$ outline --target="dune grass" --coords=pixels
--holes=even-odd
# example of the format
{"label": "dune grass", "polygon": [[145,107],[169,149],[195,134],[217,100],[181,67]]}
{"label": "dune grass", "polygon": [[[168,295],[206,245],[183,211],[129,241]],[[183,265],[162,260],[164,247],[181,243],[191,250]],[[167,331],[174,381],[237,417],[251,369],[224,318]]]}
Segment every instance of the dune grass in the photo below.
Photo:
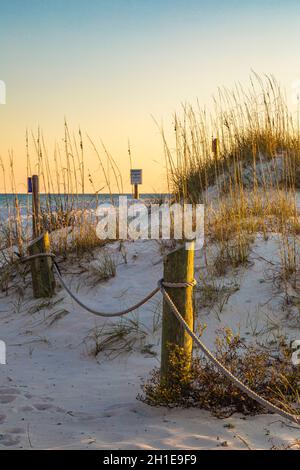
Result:
{"label": "dune grass", "polygon": [[179,113],[174,114],[174,137],[167,139],[165,130],[161,128],[168,174],[169,190],[179,202],[205,203],[205,244],[214,243],[219,247],[218,266],[223,272],[228,264],[234,266],[246,263],[252,234],[262,233],[265,239],[272,232],[279,233],[281,238],[281,255],[284,276],[289,276],[293,259],[291,248],[298,244],[299,226],[299,218],[296,200],[297,190],[300,186],[300,140],[299,125],[288,108],[284,93],[277,81],[271,76],[260,77],[253,73],[247,88],[237,85],[233,90],[219,89],[217,96],[213,101],[213,110],[210,114],[199,106],[184,105]]}
{"label": "dune grass", "polygon": [[[53,155],[49,155],[42,131],[38,130],[37,134],[26,133],[27,178],[34,173],[39,176],[41,199],[41,210],[39,224],[42,231],[56,232],[56,236],[51,239],[53,250],[57,253],[66,253],[70,251],[82,252],[102,245],[95,231],[96,221],[94,209],[97,205],[100,190],[112,197],[112,188],[117,188],[118,192],[123,192],[123,186],[122,177],[113,158],[103,144],[100,150],[88,136],[84,139],[80,129],[76,135],[72,135],[66,122],[64,126],[64,135],[62,145],[55,145]],[[23,255],[25,245],[31,238],[31,195],[26,196],[26,206],[21,215],[21,199],[24,205],[24,196],[17,192],[15,178],[16,163],[13,153],[9,152],[8,158],[0,158],[0,170],[2,174],[3,190],[2,198],[7,214],[7,218],[0,221],[0,250],[6,250],[6,256],[13,260],[13,252],[16,248]],[[85,151],[87,145],[99,163],[98,175],[93,174],[87,169]],[[93,193],[87,196],[85,184],[88,178]],[[97,188],[94,178],[103,182],[102,188]]]}
{"label": "dune grass", "polygon": [[[213,266],[206,266],[210,279],[203,279],[205,304],[217,304],[220,312],[237,286],[223,287],[217,280],[229,271],[247,266],[252,243],[259,232],[266,240],[270,233],[277,233],[280,241],[279,252],[280,266],[276,273],[276,280],[285,290],[287,299],[290,286],[297,288],[299,257],[299,243],[300,225],[296,197],[300,182],[300,144],[299,123],[295,122],[287,106],[284,94],[274,78],[252,75],[247,91],[238,85],[234,90],[220,89],[214,103],[214,111],[210,114],[199,106],[184,105],[180,113],[174,116],[174,141],[168,141],[165,131],[161,129],[166,160],[169,191],[177,202],[205,203],[205,253],[209,244],[214,246]],[[34,173],[39,175],[43,200],[40,223],[42,229],[50,232],[53,252],[67,256],[70,251],[80,255],[104,244],[96,235],[96,222],[91,200],[79,198],[85,194],[85,183],[87,175],[97,201],[100,190],[112,195],[112,184],[120,193],[124,192],[122,178],[115,161],[102,142],[100,151],[89,137],[87,141],[99,163],[104,186],[97,189],[85,163],[85,143],[80,130],[75,138],[65,122],[63,146],[56,146],[52,158],[48,154],[42,132],[26,137],[27,163],[27,175]],[[146,403],[205,407],[221,414],[226,406],[232,411],[258,412],[259,408],[228,383],[205,361],[195,357],[192,368],[194,388],[190,388],[190,379],[182,384],[178,383],[171,392],[161,387],[157,370],[144,390]],[[265,351],[251,350],[251,354],[244,354],[246,347],[237,337],[219,349],[220,360],[226,362],[232,352],[241,379],[275,403],[284,402],[288,408],[299,396],[299,375],[285,357],[282,361],[275,359],[269,368],[270,357]],[[0,159],[8,217],[0,226],[0,249],[6,267],[0,277],[0,289],[6,290],[15,265],[14,249],[23,254],[30,235],[31,197],[27,197],[26,223],[21,219],[20,198],[16,189],[14,156],[11,152],[7,161]],[[133,350],[137,339],[145,347],[146,334],[134,323],[125,321],[106,330],[91,331],[92,353],[95,357],[102,351],[114,352],[124,349]],[[101,280],[116,276],[116,261],[104,254],[100,262],[93,266],[93,275]],[[287,386],[275,376],[278,368],[291,379]],[[251,359],[261,380],[253,383]],[[161,241],[162,255],[173,244]],[[179,362],[174,355],[175,381]],[[275,387],[277,394],[265,392]],[[125,252],[123,262],[128,263]]]}

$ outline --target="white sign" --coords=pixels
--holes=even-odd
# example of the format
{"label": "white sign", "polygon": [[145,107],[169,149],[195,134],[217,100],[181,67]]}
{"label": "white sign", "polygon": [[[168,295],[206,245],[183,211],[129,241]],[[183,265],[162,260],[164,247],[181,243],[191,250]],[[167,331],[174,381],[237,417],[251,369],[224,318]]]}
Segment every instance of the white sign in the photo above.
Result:
{"label": "white sign", "polygon": [[142,169],[131,169],[130,172],[131,184],[142,184]]}

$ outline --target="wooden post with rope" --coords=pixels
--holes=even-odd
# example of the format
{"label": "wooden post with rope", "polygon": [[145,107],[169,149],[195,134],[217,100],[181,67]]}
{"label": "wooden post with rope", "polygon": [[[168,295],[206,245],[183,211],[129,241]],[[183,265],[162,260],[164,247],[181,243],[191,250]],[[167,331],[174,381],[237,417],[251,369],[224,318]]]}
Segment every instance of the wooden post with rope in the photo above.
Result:
{"label": "wooden post with rope", "polygon": [[[170,354],[175,346],[179,346],[184,354],[185,360],[185,364],[183,369],[186,373],[190,368],[192,356],[192,339],[175,317],[165,299],[163,305],[162,330],[161,363],[161,378],[167,385],[170,377]],[[185,245],[176,250],[171,252],[165,257],[164,264],[164,282],[178,283],[183,282],[193,283],[194,279],[194,245],[191,241],[190,249],[186,249]],[[193,286],[186,287],[165,287],[168,293],[190,328],[194,331],[193,293]]]}
{"label": "wooden post with rope", "polygon": [[[39,176],[34,174],[28,181],[28,192],[32,192],[32,228],[33,240],[28,247],[28,256],[38,255],[37,254],[50,252],[50,241],[48,232],[41,234],[40,213]],[[42,257],[40,258],[35,258],[30,261],[31,269],[33,292],[35,298],[50,297],[54,294],[55,288],[55,280],[53,270],[53,261],[51,257]]]}
{"label": "wooden post with rope", "polygon": [[[53,261],[51,257],[38,257],[30,260],[31,269],[33,292],[35,298],[52,297],[55,292],[55,280],[53,270]],[[50,243],[48,231],[44,233],[30,243],[28,247],[28,252],[29,256],[50,252]]]}

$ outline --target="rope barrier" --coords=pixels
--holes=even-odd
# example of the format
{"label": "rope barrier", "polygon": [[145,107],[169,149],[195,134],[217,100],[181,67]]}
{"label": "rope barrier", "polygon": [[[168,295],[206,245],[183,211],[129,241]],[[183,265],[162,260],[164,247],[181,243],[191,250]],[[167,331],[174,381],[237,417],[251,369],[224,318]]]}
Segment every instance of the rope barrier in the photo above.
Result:
{"label": "rope barrier", "polygon": [[[59,279],[63,287],[75,302],[83,308],[96,316],[107,317],[115,317],[124,315],[133,311],[144,304],[160,291],[171,309],[174,315],[195,343],[214,365],[243,392],[269,410],[300,426],[300,416],[295,415],[285,411],[270,402],[266,399],[259,395],[242,382],[236,377],[222,364],[218,360],[195,333],[190,328],[178,310],[165,288],[180,288],[193,287],[196,283],[195,279],[191,282],[180,282],[176,283],[170,282],[166,282],[162,279],[158,281],[158,286],[139,302],[128,308],[114,313],[101,312],[85,304],[73,293],[65,282],[62,276],[59,267],[54,260],[54,268]],[[48,256],[55,258],[54,253],[43,253],[21,258],[21,262],[29,261],[35,258]]]}
{"label": "rope barrier", "polygon": [[70,289],[65,282],[60,273],[58,267],[54,265],[55,270],[58,277],[61,283],[65,289],[74,301],[83,308],[93,314],[97,316],[104,317],[113,317],[122,316],[131,312],[135,310],[144,304],[149,300],[157,293],[159,292],[160,288],[158,287],[153,290],[145,297],[140,301],[134,305],[126,309],[116,312],[111,313],[107,312],[102,312],[95,309],[83,303]]}
{"label": "rope barrier", "polygon": [[190,287],[195,287],[193,286],[197,285],[197,281],[195,279],[191,282],[176,282],[178,283],[171,282],[167,282],[163,280],[160,280],[159,283],[162,282],[164,287],[174,288],[178,288],[183,287],[181,288]]}
{"label": "rope barrier", "polygon": [[300,425],[300,416],[294,415],[290,413],[286,412],[259,395],[243,383],[230,372],[225,366],[221,364],[218,360],[204,344],[200,339],[190,328],[180,313],[172,300],[169,295],[164,288],[168,284],[161,281],[159,281],[160,289],[166,301],[170,307],[175,316],[193,340],[202,351],[218,369],[238,387],[243,392],[266,408],[273,412],[277,413],[288,420]]}
{"label": "rope barrier", "polygon": [[[41,258],[47,258],[52,257],[50,258],[54,259],[56,258],[55,254],[48,252],[50,253],[40,253],[32,255],[25,257],[20,258],[20,262],[23,263],[30,261],[34,259]],[[18,253],[14,253],[18,256],[20,255]]]}

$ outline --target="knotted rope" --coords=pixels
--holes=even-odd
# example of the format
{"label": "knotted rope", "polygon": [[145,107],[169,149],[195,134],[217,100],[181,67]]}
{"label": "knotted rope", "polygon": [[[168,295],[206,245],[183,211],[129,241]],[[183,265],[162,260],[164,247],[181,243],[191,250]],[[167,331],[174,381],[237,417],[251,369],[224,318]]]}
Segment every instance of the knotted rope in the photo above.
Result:
{"label": "knotted rope", "polygon": [[[162,279],[159,283],[160,289],[164,298],[168,304],[176,318],[196,344],[201,350],[217,368],[219,370],[228,378],[243,392],[266,408],[299,425],[300,425],[300,416],[295,415],[287,412],[274,405],[266,399],[259,395],[243,383],[236,377],[222,364],[218,360],[195,333],[191,329],[178,310],[176,306],[165,289],[168,283],[167,284]],[[176,287],[174,284],[172,287]]]}
{"label": "knotted rope", "polygon": [[196,285],[196,281],[188,282],[167,282],[162,279],[158,281],[157,287],[153,290],[139,302],[128,308],[117,312],[103,312],[95,309],[83,303],[71,290],[65,282],[61,274],[59,267],[54,259],[55,255],[52,253],[41,253],[21,258],[22,263],[36,258],[45,257],[52,257],[55,271],[62,285],[74,301],[83,308],[94,315],[104,317],[113,317],[122,316],[135,310],[144,304],[154,296],[157,292],[161,291],[162,295],[169,306],[172,312],[185,330],[200,349],[217,368],[220,371],[243,392],[269,410],[300,426],[300,416],[287,412],[278,407],[259,395],[242,382],[236,377],[222,364],[219,361],[200,339],[191,329],[178,310],[165,288],[181,288],[192,287]]}

